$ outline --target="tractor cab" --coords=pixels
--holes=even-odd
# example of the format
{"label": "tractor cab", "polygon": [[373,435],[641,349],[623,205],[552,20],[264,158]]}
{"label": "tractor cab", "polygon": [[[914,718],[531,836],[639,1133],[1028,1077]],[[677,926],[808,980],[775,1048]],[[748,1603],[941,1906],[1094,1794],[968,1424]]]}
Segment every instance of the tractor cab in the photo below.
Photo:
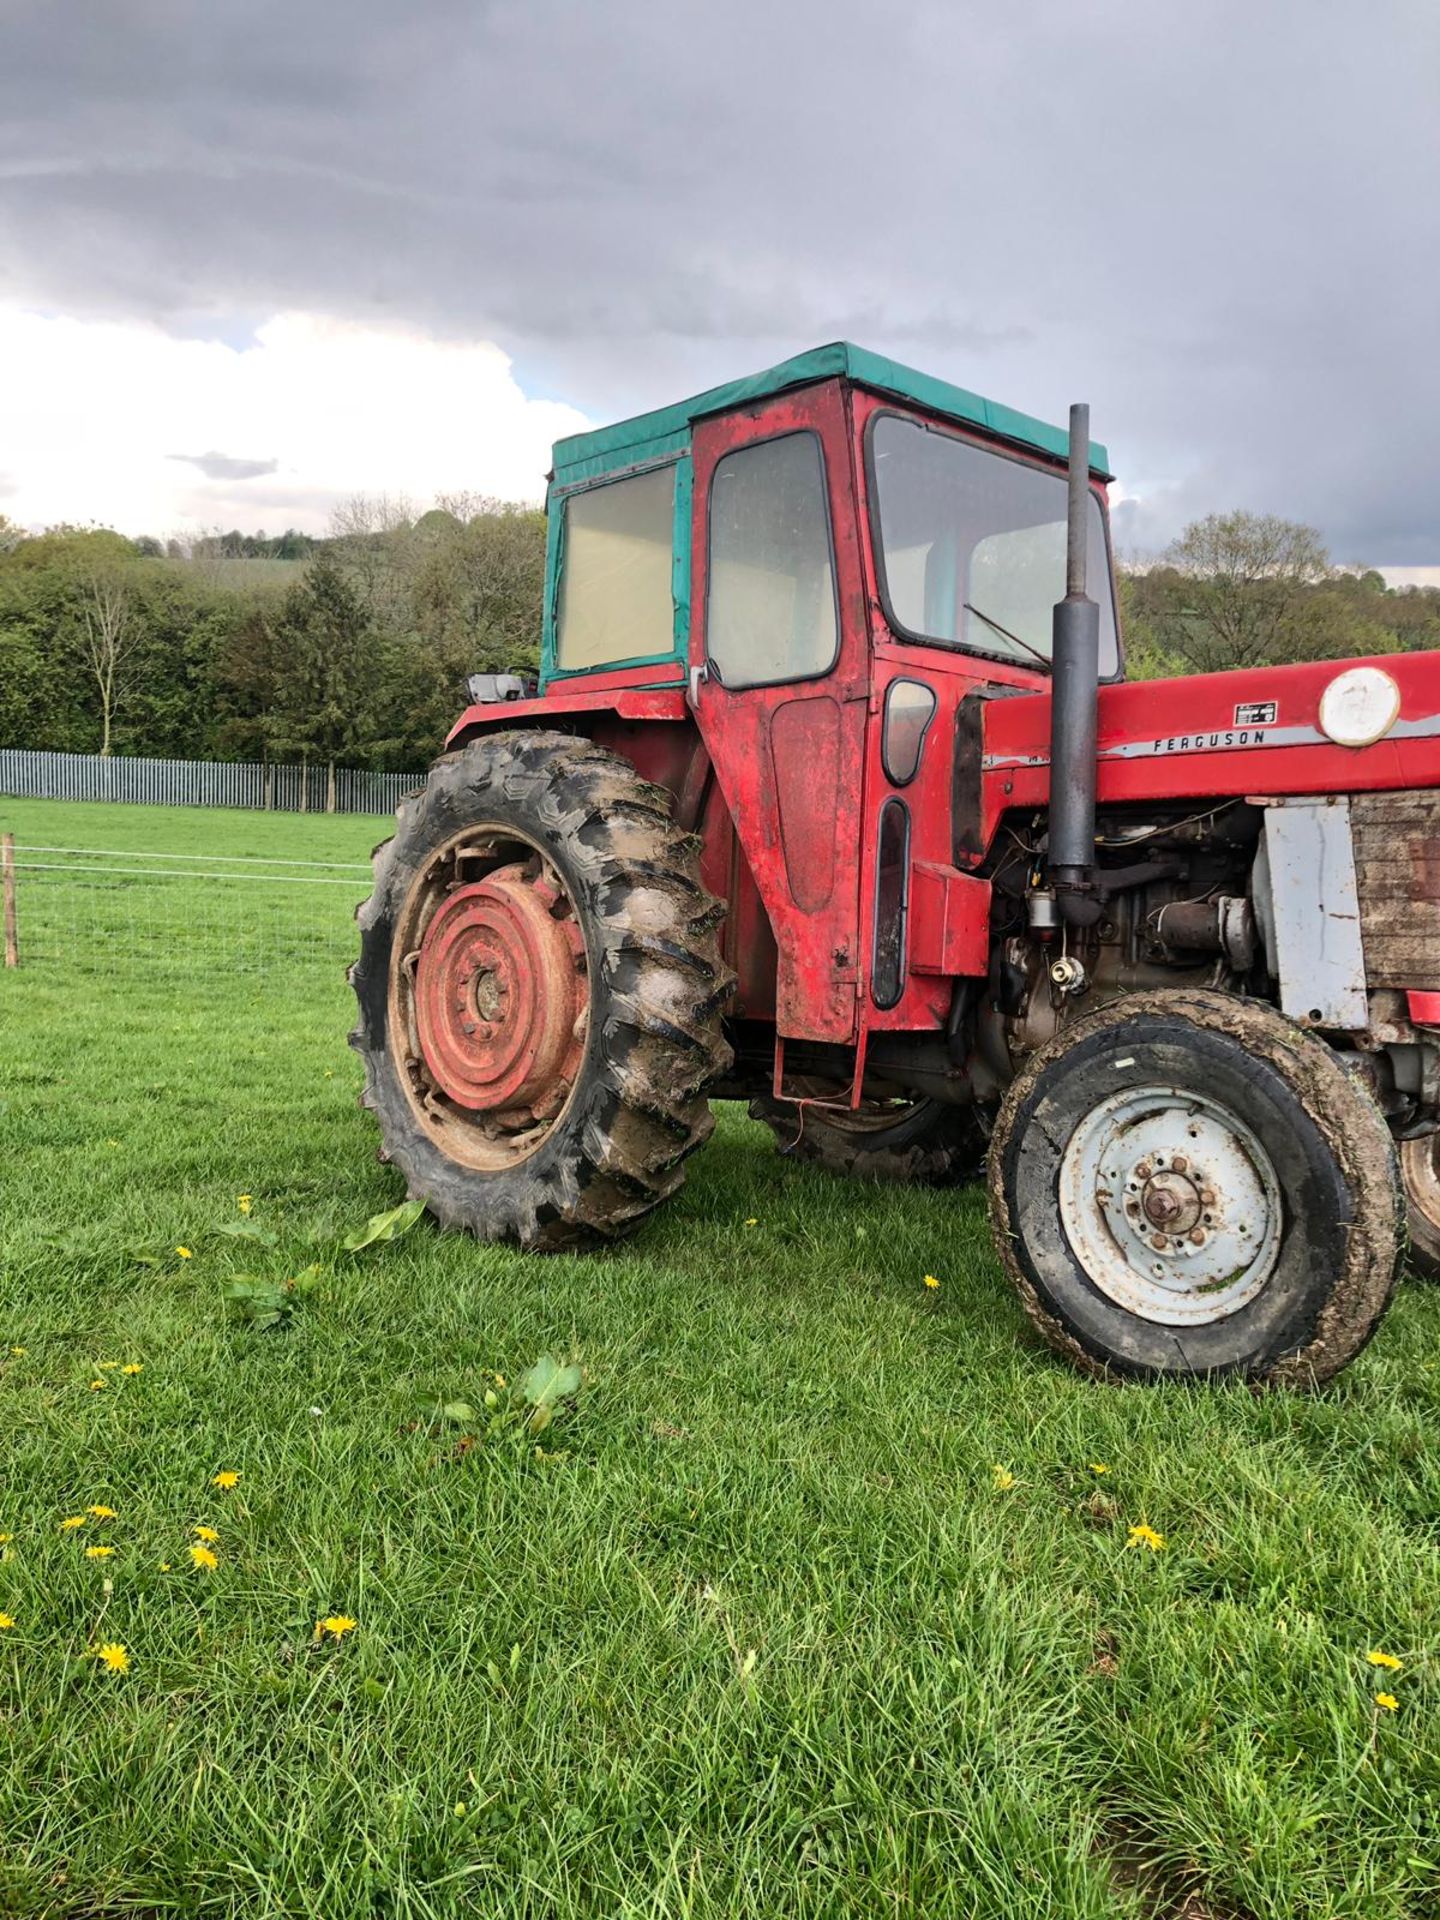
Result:
{"label": "tractor cab", "polygon": [[[1065,592],[1068,440],[1061,430],[847,344],[832,344],[669,408],[558,442],[549,495],[549,539],[540,692],[547,703],[662,689],[687,720],[683,771],[663,763],[661,737],[633,741],[642,763],[693,798],[689,821],[703,832],[706,879],[734,902],[725,947],[739,978],[737,1013],[778,1023],[777,1089],[785,1092],[784,1040],[852,1049],[843,1098],[857,1091],[869,1034],[933,1027],[947,1017],[957,969],[983,967],[989,885],[969,875],[980,852],[980,703],[1047,685],[1053,605]],[[1100,676],[1115,679],[1120,661],[1105,504],[1106,452],[1090,447],[1089,572],[1100,611]],[[494,716],[470,711],[453,737]]]}

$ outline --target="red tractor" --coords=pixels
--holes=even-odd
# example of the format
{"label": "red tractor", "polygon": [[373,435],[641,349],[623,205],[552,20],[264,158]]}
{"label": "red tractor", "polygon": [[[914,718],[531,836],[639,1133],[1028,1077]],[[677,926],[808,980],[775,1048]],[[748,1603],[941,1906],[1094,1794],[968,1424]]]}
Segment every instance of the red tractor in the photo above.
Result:
{"label": "red tractor", "polygon": [[717,1098],[746,1098],[790,1153],[834,1169],[947,1184],[987,1171],[997,1247],[1026,1309],[1048,1340],[1089,1372],[1147,1378],[1235,1375],[1298,1384],[1327,1378],[1358,1353],[1384,1312],[1409,1229],[1417,1260],[1440,1260],[1440,660],[1417,655],[1124,684],[1107,529],[1106,458],[1077,407],[1069,434],[843,343],[555,447],[540,682],[482,675],[424,790],[404,803],[360,915],[357,1046],[387,1157],[443,1225],[545,1251],[615,1239],[677,1190]]}

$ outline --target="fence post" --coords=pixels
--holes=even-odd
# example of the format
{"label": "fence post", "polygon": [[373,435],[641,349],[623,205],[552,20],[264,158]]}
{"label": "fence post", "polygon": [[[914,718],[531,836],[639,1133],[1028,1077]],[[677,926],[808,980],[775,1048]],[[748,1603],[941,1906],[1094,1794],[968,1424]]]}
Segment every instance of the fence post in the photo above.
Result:
{"label": "fence post", "polygon": [[5,832],[0,843],[0,867],[3,871],[3,904],[5,968],[16,968],[19,964],[16,890],[13,833]]}
{"label": "fence post", "polygon": [[334,814],[336,810],[336,773],[335,764],[333,759],[328,762],[327,775],[326,808],[327,814]]}

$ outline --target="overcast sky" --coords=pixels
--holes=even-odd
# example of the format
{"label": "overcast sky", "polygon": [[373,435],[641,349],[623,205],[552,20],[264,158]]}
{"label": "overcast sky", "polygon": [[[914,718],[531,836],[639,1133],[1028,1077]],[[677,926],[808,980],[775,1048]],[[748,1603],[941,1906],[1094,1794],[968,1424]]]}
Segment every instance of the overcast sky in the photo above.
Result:
{"label": "overcast sky", "polygon": [[540,493],[551,439],[844,336],[1052,420],[1085,397],[1121,481],[1115,522],[1122,547],[1153,551],[1193,515],[1238,504],[1316,523],[1339,559],[1407,567],[1440,564],[1440,6],[1433,0],[742,0],[401,0],[0,0],[0,510],[25,523],[96,517],[135,532],[217,524],[322,529],[334,500],[352,491]]}

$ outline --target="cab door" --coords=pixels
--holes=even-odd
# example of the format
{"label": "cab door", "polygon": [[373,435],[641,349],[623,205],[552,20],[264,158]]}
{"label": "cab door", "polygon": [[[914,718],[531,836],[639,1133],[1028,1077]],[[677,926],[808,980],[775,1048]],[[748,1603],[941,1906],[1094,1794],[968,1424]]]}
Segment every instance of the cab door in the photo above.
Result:
{"label": "cab door", "polygon": [[832,380],[694,426],[690,696],[697,723],[778,945],[776,1019],[781,1036],[852,1044],[865,962],[858,928],[862,784],[868,668],[846,392]]}

